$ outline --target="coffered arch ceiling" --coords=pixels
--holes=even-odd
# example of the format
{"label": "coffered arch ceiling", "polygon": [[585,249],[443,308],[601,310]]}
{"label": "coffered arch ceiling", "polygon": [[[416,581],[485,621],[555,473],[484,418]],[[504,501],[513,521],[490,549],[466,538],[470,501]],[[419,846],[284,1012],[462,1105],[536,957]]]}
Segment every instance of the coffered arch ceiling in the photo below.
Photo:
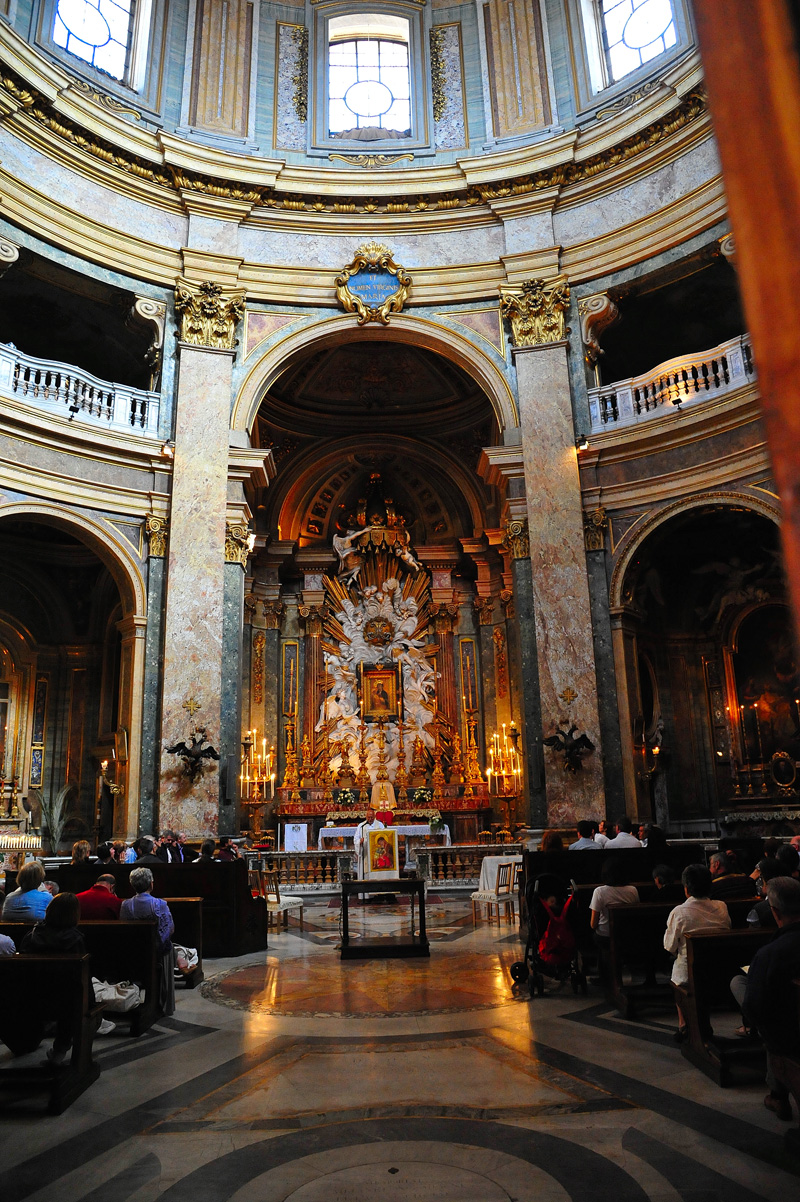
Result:
{"label": "coffered arch ceiling", "polygon": [[423,434],[432,438],[485,426],[490,438],[494,431],[494,417],[489,399],[473,378],[457,364],[420,345],[371,339],[323,347],[293,361],[267,391],[258,416],[277,430],[312,436],[387,432]]}
{"label": "coffered arch ceiling", "polygon": [[477,477],[476,468],[481,448],[496,441],[497,426],[490,401],[477,382],[458,365],[425,347],[370,338],[366,341],[324,346],[292,361],[266,394],[258,411],[257,436],[261,445],[272,447],[278,474],[265,496],[258,527],[282,539],[299,540],[302,545],[330,541],[337,528],[343,528],[374,473],[380,473],[382,491],[405,517],[416,544],[439,543],[470,536],[495,522],[497,494]]}

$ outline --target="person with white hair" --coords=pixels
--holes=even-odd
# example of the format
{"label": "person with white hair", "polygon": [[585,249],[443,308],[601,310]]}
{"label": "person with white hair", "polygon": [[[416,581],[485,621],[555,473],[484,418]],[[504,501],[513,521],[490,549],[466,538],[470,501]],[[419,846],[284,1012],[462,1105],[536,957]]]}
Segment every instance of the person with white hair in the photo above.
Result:
{"label": "person with white hair", "polygon": [[152,896],[153,875],[149,868],[139,867],[132,870],[129,878],[134,897],[123,900],[119,917],[124,920],[156,921],[160,956],[160,1007],[163,1015],[172,1015],[175,1009],[174,974],[174,953],[171,937],[174,931],[174,922],[168,905],[165,900]]}

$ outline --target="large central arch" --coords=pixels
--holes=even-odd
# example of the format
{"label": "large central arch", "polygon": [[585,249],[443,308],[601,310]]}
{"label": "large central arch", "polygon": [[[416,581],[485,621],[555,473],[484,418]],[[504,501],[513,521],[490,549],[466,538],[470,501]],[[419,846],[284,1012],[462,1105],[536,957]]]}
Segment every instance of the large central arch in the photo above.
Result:
{"label": "large central arch", "polygon": [[250,433],[263,396],[293,359],[330,347],[373,339],[377,342],[391,341],[419,346],[439,354],[460,366],[481,387],[490,403],[499,428],[499,442],[503,441],[505,432],[519,427],[517,404],[509,382],[491,355],[451,328],[425,318],[403,314],[395,318],[390,325],[357,326],[350,315],[337,315],[295,330],[263,353],[250,367],[234,405],[231,420],[232,429]]}

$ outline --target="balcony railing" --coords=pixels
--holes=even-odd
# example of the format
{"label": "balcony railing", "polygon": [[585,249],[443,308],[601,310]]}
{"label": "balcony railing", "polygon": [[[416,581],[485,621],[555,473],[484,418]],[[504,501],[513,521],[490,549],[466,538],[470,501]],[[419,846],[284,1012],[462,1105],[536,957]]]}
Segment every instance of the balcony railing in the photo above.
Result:
{"label": "balcony railing", "polygon": [[69,365],[35,358],[22,354],[11,344],[0,344],[0,394],[19,398],[51,412],[104,428],[143,434],[155,438],[158,432],[159,394],[97,379],[88,373]]}
{"label": "balcony railing", "polygon": [[752,380],[755,374],[749,335],[745,334],[696,355],[679,357],[661,364],[645,375],[592,388],[588,391],[592,433],[599,433],[610,428],[631,425],[661,414],[666,406],[682,409],[736,390]]}

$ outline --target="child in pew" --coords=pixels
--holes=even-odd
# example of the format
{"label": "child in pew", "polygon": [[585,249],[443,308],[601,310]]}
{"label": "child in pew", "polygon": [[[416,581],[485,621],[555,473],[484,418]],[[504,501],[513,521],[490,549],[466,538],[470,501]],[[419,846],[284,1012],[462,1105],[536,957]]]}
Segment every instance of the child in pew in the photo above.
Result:
{"label": "child in pew", "polygon": [[[712,873],[704,865],[690,864],[683,871],[682,880],[687,900],[673,909],[669,916],[664,937],[664,948],[675,957],[671,978],[673,984],[682,985],[688,981],[688,967],[685,937],[687,933],[703,930],[726,930],[731,928],[730,914],[724,901],[711,899]],[[686,1039],[686,1022],[680,1007],[676,1005],[679,1025],[674,1037],[678,1043]]]}
{"label": "child in pew", "polygon": [[[43,920],[24,936],[19,952],[40,955],[86,954],[86,945],[78,926],[80,915],[80,906],[75,893],[64,892],[56,895],[48,907]],[[55,1039],[52,1047],[47,1053],[47,1063],[54,1065],[63,1063],[71,1047],[70,1021],[68,1014],[57,1017]],[[108,1034],[115,1029],[115,1025],[104,1018],[98,1028],[98,1034]],[[33,1050],[44,1036],[44,1025],[39,1018],[40,1034],[29,1050]],[[31,1027],[30,1038],[34,1037],[35,1032]]]}
{"label": "child in pew", "polygon": [[606,984],[610,979],[610,928],[607,908],[612,904],[635,904],[639,902],[639,894],[635,886],[630,885],[627,870],[623,862],[617,857],[611,856],[602,868],[601,875],[602,884],[594,890],[590,904],[590,923],[598,953],[598,963],[599,977],[590,980],[594,984]]}

